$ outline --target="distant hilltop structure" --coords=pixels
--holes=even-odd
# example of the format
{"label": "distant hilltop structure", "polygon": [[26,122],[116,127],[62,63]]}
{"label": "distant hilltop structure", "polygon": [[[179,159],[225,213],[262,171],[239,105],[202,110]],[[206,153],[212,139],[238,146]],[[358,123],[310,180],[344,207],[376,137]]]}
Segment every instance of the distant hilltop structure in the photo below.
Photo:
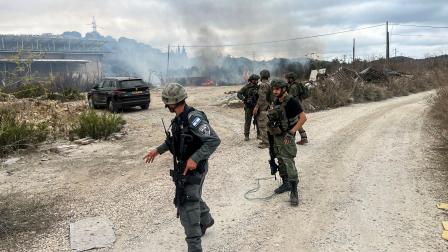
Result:
{"label": "distant hilltop structure", "polygon": [[[107,41],[101,39],[100,35],[93,32],[89,33],[83,38],[79,32],[66,32],[60,35],[47,34],[37,35],[12,35],[0,34],[0,80],[5,79],[8,71],[12,71],[16,67],[17,61],[31,61],[31,70],[34,75],[43,77],[60,73],[65,73],[78,74],[88,78],[102,78],[102,63],[104,55],[109,53],[102,48]],[[20,59],[17,59],[17,55],[20,55]]]}

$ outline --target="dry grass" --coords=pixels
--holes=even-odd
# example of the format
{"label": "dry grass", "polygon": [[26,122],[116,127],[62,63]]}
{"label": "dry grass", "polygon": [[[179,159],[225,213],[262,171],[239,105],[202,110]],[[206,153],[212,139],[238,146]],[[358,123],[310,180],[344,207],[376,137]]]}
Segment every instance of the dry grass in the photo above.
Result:
{"label": "dry grass", "polygon": [[[383,60],[372,62],[363,62],[358,65],[358,72],[368,66],[372,66],[379,71],[386,69],[396,71],[404,74],[398,77],[390,76],[387,80],[382,82],[370,83],[342,74],[334,75],[319,81],[317,86],[312,89],[311,96],[304,104],[306,108],[310,108],[310,110],[318,110],[332,108],[346,105],[353,102],[378,101],[392,97],[403,96],[427,90],[430,90],[444,85],[444,81],[448,79],[448,58],[441,57],[435,59],[391,61],[387,63]],[[337,69],[334,65],[331,69]]]}
{"label": "dry grass", "polygon": [[48,133],[48,125],[45,123],[35,123],[23,121],[18,120],[17,116],[18,112],[12,109],[2,107],[0,110],[0,156],[2,156],[18,149],[23,149],[29,147],[46,140]]}
{"label": "dry grass", "polygon": [[437,141],[438,139],[436,148],[440,153],[445,162],[445,167],[448,167],[448,85],[437,90],[436,94],[432,100],[432,106],[430,115],[434,121],[436,128],[437,129],[434,131]]}

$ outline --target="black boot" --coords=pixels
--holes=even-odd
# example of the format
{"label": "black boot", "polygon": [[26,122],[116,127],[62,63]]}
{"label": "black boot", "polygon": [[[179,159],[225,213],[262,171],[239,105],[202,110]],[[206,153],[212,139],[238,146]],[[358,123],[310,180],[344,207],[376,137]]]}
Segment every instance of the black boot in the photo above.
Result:
{"label": "black boot", "polygon": [[277,194],[280,194],[291,190],[291,186],[288,180],[288,176],[281,176],[282,180],[282,185],[273,191]]}
{"label": "black boot", "polygon": [[214,222],[214,219],[210,217],[210,222],[207,224],[202,224],[202,223],[200,224],[202,236],[206,233],[206,230],[212,226],[213,226]]}
{"label": "black boot", "polygon": [[298,206],[299,201],[298,196],[297,182],[293,181],[295,182],[290,182],[291,187],[290,200],[291,206]]}
{"label": "black boot", "polygon": [[245,134],[244,142],[245,141],[249,141],[250,139],[249,138],[249,134]]}

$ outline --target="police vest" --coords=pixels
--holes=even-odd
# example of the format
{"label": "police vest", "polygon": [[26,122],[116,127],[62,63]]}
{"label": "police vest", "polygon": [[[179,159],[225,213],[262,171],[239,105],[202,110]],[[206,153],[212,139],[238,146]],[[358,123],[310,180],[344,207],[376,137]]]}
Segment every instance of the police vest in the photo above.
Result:
{"label": "police vest", "polygon": [[[186,161],[201,147],[203,143],[201,139],[197,136],[190,130],[189,125],[188,114],[196,110],[193,108],[185,105],[185,110],[180,116],[173,119],[171,126],[171,131],[173,138],[173,143],[174,151],[173,155],[180,161]],[[206,121],[208,122],[207,118],[203,112],[201,112],[204,116]]]}
{"label": "police vest", "polygon": [[292,118],[288,118],[286,115],[286,105],[292,98],[292,96],[288,95],[287,95],[282,103],[277,105],[274,105],[273,108],[268,111],[268,120],[269,118],[268,128],[269,132],[273,135],[277,135],[282,134],[286,132],[292,128],[296,124],[297,124],[299,116],[298,115]]}

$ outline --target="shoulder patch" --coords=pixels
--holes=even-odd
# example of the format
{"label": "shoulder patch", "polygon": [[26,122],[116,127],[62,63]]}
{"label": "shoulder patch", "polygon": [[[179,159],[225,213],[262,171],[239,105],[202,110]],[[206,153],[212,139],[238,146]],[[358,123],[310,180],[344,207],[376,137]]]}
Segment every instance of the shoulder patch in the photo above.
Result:
{"label": "shoulder patch", "polygon": [[206,136],[210,136],[211,135],[211,131],[209,126],[207,125],[209,124],[203,124],[199,127],[199,131],[202,135]]}
{"label": "shoulder patch", "polygon": [[199,125],[202,120],[198,117],[193,117],[192,121],[192,125],[195,127]]}

